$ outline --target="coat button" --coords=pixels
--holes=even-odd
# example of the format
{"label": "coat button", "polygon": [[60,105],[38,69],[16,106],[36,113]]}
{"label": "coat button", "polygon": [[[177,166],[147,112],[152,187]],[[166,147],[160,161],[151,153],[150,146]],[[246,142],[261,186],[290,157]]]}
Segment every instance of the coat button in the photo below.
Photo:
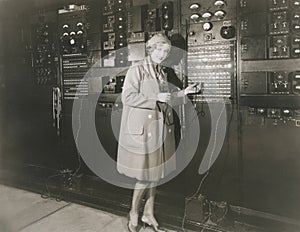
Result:
{"label": "coat button", "polygon": [[151,113],[150,115],[149,113],[148,118],[151,119],[152,117]]}
{"label": "coat button", "polygon": [[149,137],[153,136],[152,135],[150,131],[147,135]]}
{"label": "coat button", "polygon": [[173,131],[170,129],[167,131],[170,133]]}
{"label": "coat button", "polygon": [[169,111],[168,116],[171,116],[171,112],[170,113]]}

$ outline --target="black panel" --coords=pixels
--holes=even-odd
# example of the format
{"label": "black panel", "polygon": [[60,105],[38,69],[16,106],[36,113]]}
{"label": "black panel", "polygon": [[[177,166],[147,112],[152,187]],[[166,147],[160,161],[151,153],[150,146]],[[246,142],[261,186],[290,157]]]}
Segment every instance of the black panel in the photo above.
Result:
{"label": "black panel", "polygon": [[252,72],[250,73],[242,73],[241,76],[241,94],[267,94],[267,73],[263,72]]}
{"label": "black panel", "polygon": [[245,36],[262,35],[266,35],[267,31],[267,20],[266,13],[264,12],[260,13],[258,13],[246,14],[242,15],[240,21],[241,36]]}
{"label": "black panel", "polygon": [[239,0],[239,5],[241,12],[245,13],[248,12],[254,12],[265,11],[266,9],[266,4],[265,0],[241,0],[240,2]]}
{"label": "black panel", "polygon": [[257,37],[243,37],[241,40],[241,58],[244,60],[249,60],[266,59],[267,57],[266,37],[264,36],[259,37],[255,36]]}

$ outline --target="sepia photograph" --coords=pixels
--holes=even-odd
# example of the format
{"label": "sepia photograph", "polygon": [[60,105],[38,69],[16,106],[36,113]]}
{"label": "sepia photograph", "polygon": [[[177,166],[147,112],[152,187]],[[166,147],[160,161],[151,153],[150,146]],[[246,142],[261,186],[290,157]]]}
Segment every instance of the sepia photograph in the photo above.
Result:
{"label": "sepia photograph", "polygon": [[300,0],[0,0],[0,232],[300,232]]}

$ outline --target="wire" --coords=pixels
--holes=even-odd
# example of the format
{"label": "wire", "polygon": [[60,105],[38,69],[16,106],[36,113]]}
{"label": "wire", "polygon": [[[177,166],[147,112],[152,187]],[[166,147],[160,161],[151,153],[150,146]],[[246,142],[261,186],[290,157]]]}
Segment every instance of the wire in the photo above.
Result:
{"label": "wire", "polygon": [[[46,190],[47,190],[45,194],[41,194],[41,197],[44,199],[53,199],[51,195],[51,193],[49,189],[48,183],[50,180],[50,179],[61,176],[61,177],[65,175],[62,173],[58,173],[60,174],[55,174],[48,177],[47,178],[45,182]],[[62,191],[60,191],[58,195],[55,199],[55,200],[59,202],[60,200],[61,202],[61,197]]]}
{"label": "wire", "polygon": [[[192,196],[187,198],[185,202],[184,217],[183,217],[181,229],[185,232],[184,225],[187,214],[186,210],[188,202],[192,200],[195,196],[199,195],[199,193],[203,184],[205,180],[209,174],[209,168],[208,170],[204,176],[201,180],[199,185],[196,191]],[[210,167],[212,158],[213,155],[215,150],[217,137],[217,130],[220,119],[226,107],[225,103],[216,122],[216,127],[214,133],[214,141],[213,148],[211,152],[209,163],[209,167]],[[210,213],[211,215],[211,208],[209,208]],[[210,217],[210,215],[209,214],[208,221]]]}
{"label": "wire", "polygon": [[[50,180],[51,179],[57,177],[61,177],[66,178],[66,176],[69,172],[70,174],[71,179],[71,183],[73,182],[72,180],[77,174],[81,168],[82,167],[82,163],[81,158],[79,153],[77,153],[78,161],[78,166],[74,172],[70,171],[65,173],[62,171],[61,171],[62,173],[52,175],[48,177],[47,178],[45,182],[46,189],[46,193],[45,194],[41,194],[41,197],[45,199],[52,198],[51,195],[51,193],[49,189],[48,183]],[[81,123],[81,114],[83,107],[83,99],[81,99],[79,113],[79,118],[78,127],[75,138],[75,144],[77,145],[80,131],[82,126]],[[57,201],[61,201],[61,198],[62,190],[61,190],[58,195],[59,196],[54,199]]]}
{"label": "wire", "polygon": [[[219,188],[221,181],[223,177],[223,174],[225,170],[225,165],[227,161],[229,153],[229,138],[230,136],[229,129],[226,132],[226,137],[227,149],[224,161],[223,167],[220,175],[221,175],[217,184],[218,189]],[[234,110],[232,105],[231,103],[231,107],[230,116],[227,124],[227,128],[231,127],[230,126],[232,121],[233,115]]]}
{"label": "wire", "polygon": [[[81,99],[79,112],[78,121],[78,128],[76,133],[75,142],[76,146],[78,143],[79,133],[81,129],[81,114],[83,107],[83,99]],[[82,165],[81,157],[79,153],[80,152],[77,152],[78,164],[78,166],[74,173],[73,172],[72,177],[76,176],[80,169],[81,169]]]}

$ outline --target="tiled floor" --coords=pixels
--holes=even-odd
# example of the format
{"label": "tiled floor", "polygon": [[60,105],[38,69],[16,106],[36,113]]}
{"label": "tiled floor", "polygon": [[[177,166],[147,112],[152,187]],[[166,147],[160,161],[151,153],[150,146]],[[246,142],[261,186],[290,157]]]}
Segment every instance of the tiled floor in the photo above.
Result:
{"label": "tiled floor", "polygon": [[[33,193],[22,190],[0,185],[0,232],[14,232],[18,231],[23,232],[126,232],[126,218],[118,216],[99,210],[71,203],[63,202],[58,202],[54,200],[44,199],[38,194]],[[139,232],[146,232],[154,231],[149,228],[143,229],[142,227]],[[167,231],[174,232],[174,230],[167,230]]]}

